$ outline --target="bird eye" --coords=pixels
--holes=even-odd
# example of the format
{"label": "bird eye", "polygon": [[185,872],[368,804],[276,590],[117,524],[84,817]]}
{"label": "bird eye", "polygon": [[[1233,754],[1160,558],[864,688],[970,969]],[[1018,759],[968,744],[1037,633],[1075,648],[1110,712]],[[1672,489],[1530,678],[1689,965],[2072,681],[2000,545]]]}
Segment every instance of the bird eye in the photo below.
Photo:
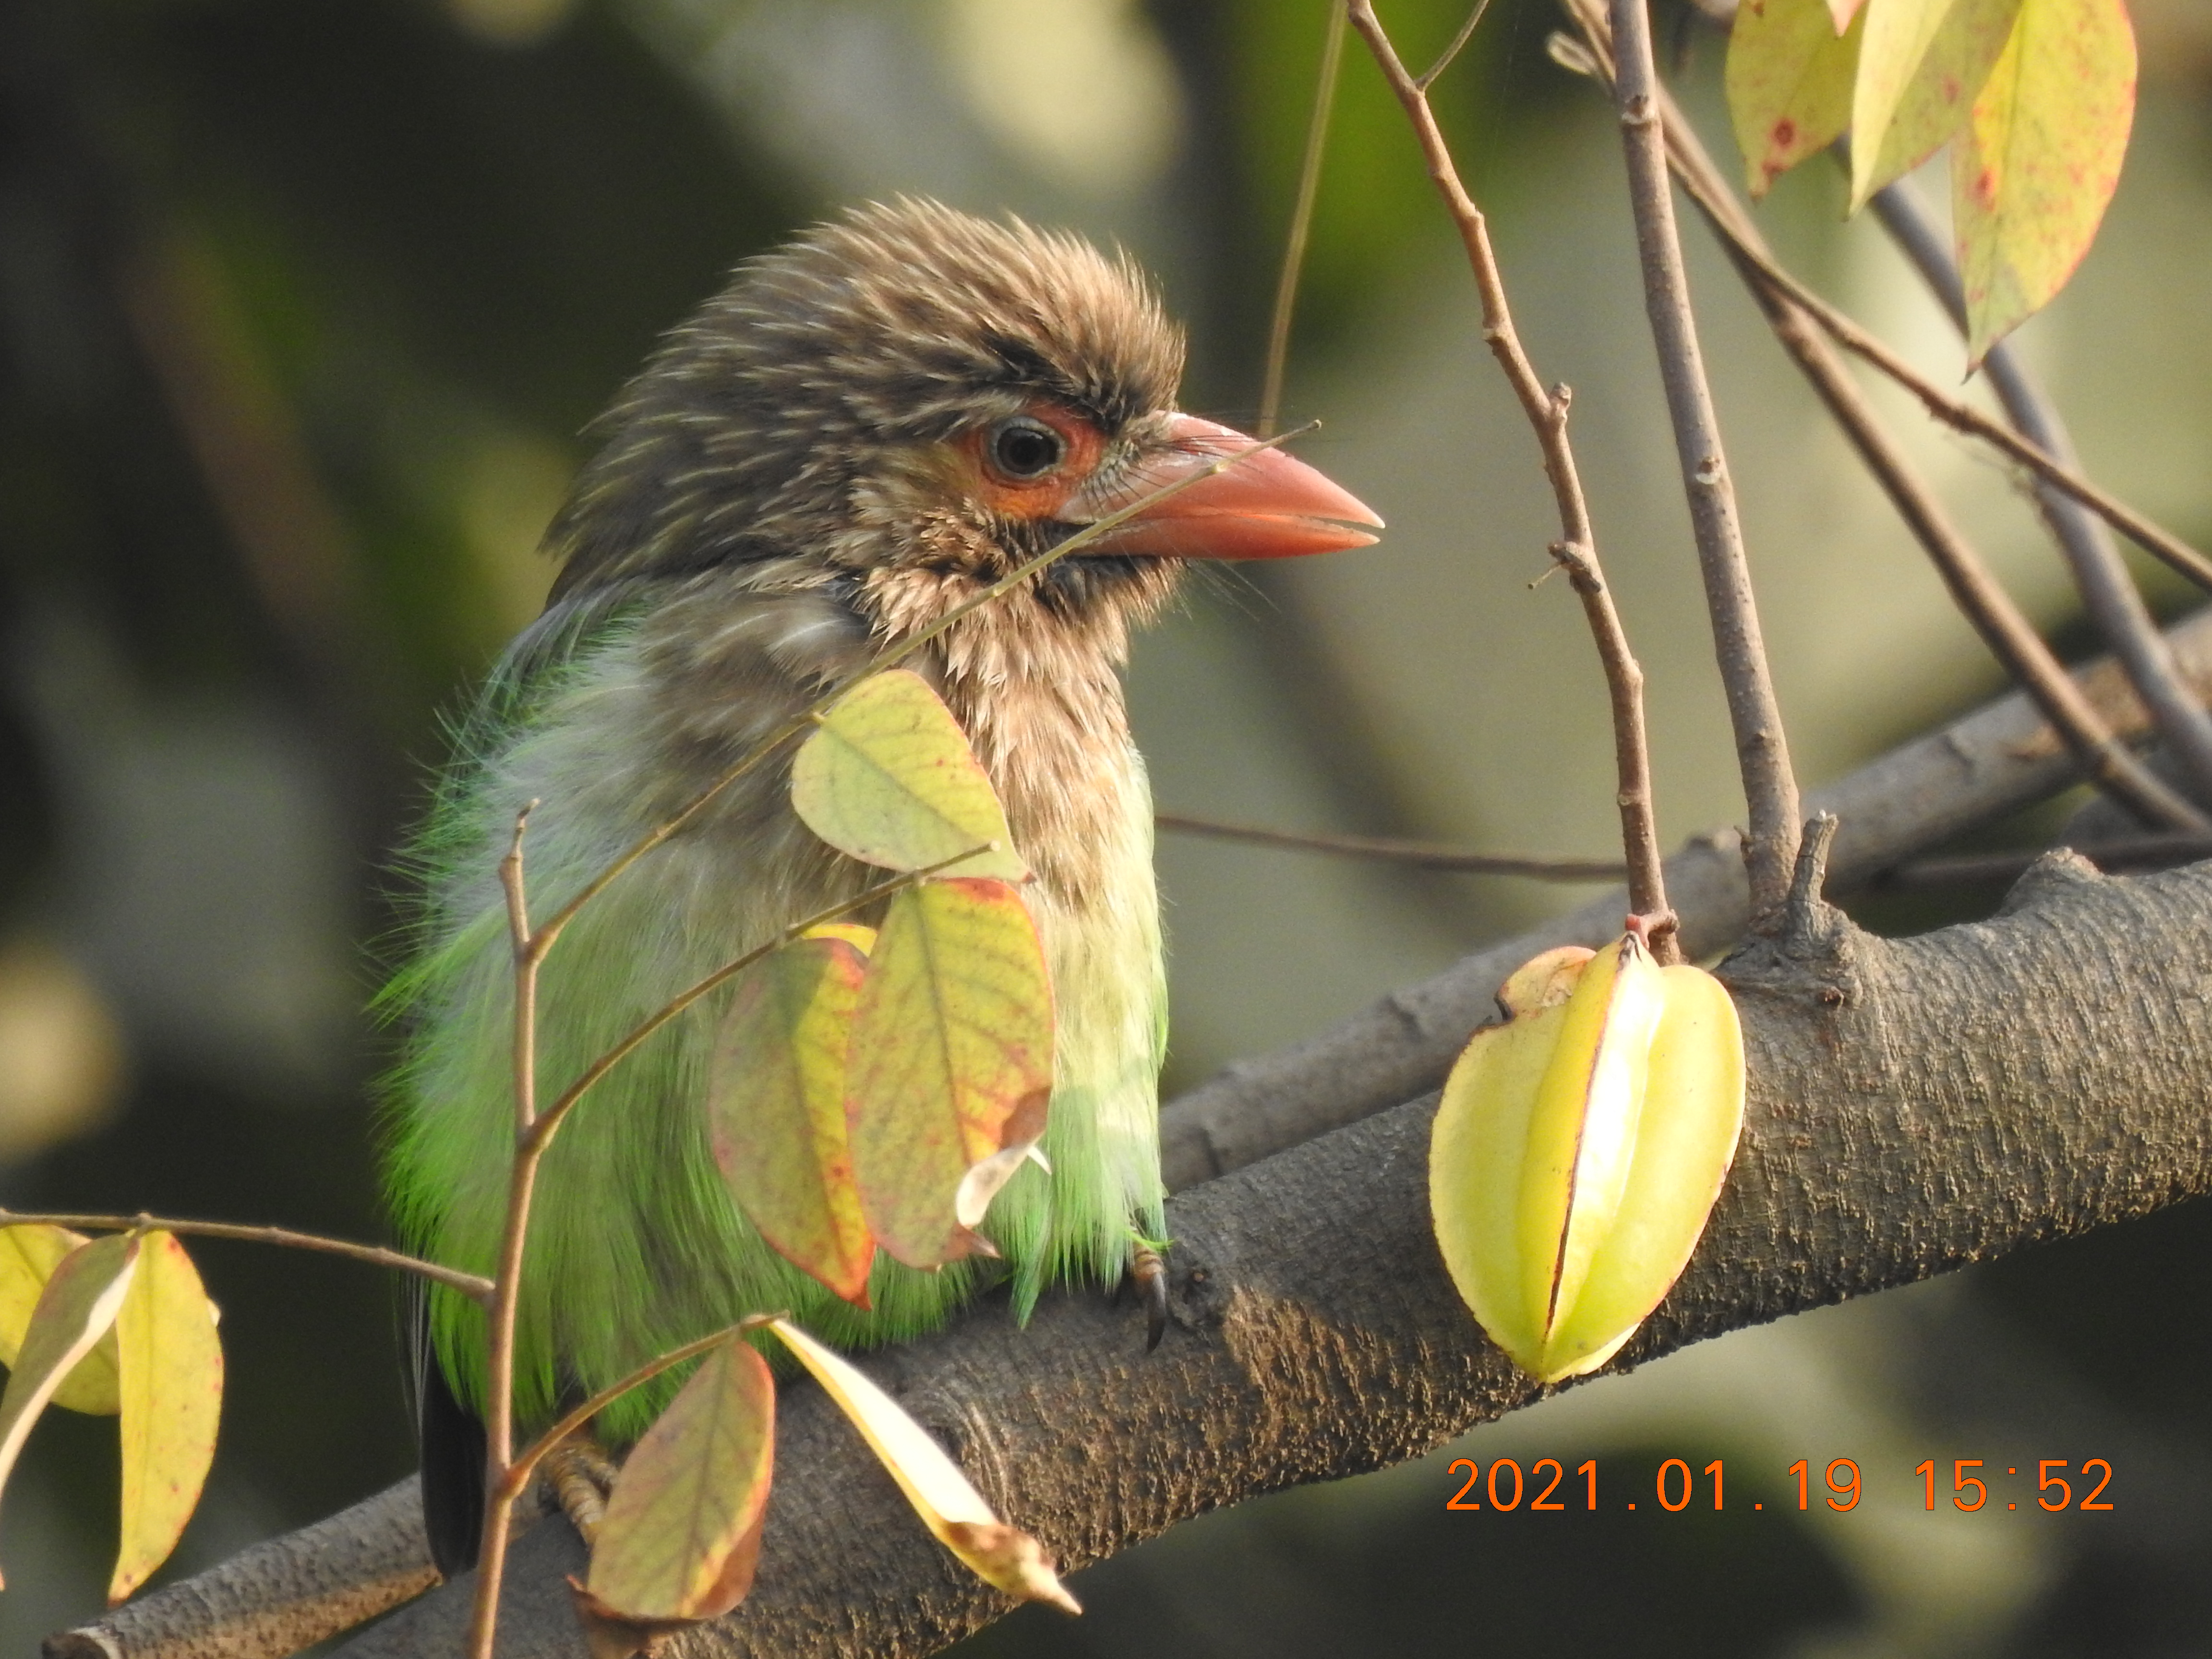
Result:
{"label": "bird eye", "polygon": [[1053,428],[1033,417],[1020,415],[1000,422],[989,434],[986,448],[994,470],[1010,481],[1028,482],[1041,477],[1059,465],[1066,455],[1066,441]]}

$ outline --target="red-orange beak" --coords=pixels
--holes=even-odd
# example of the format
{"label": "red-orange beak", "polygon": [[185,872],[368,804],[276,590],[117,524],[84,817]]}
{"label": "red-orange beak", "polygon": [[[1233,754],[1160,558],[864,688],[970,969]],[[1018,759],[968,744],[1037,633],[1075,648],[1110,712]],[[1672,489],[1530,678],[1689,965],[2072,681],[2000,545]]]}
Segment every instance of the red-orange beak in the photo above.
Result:
{"label": "red-orange beak", "polygon": [[[1253,452],[1211,477],[1203,477],[1076,550],[1077,555],[1149,555],[1191,559],[1259,559],[1299,556],[1371,545],[1383,522],[1371,509],[1315,469],[1278,449]],[[1170,419],[1169,447],[1118,477],[1109,490],[1091,484],[1070,497],[1055,516],[1077,524],[1094,522],[1132,501],[1250,447],[1255,441],[1228,427],[1180,413]]]}

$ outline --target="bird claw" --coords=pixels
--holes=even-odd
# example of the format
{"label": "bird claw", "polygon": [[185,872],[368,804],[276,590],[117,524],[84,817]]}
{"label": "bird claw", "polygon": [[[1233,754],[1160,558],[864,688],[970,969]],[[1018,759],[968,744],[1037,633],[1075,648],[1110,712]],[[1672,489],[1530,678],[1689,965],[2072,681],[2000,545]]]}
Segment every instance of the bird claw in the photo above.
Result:
{"label": "bird claw", "polygon": [[1162,1340],[1170,1316],[1168,1274],[1159,1252],[1140,1243],[1132,1251],[1131,1276],[1146,1314],[1146,1352],[1155,1351]]}
{"label": "bird claw", "polygon": [[543,1462],[541,1499],[548,1511],[557,1506],[588,1547],[594,1542],[619,1466],[586,1429],[568,1437],[545,1455]]}

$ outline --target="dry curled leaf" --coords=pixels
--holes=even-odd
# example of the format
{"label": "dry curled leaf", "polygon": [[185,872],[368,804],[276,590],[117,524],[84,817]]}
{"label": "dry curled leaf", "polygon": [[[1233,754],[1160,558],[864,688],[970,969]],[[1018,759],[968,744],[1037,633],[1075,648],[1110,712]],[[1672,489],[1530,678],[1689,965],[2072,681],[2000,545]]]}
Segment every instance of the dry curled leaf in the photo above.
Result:
{"label": "dry curled leaf", "polygon": [[1054,1563],[1033,1536],[1001,1521],[939,1443],[864,1373],[784,1319],[769,1323],[860,1431],[933,1535],[987,1582],[1016,1599],[1046,1601],[1074,1614],[1081,1608],[1057,1577]]}

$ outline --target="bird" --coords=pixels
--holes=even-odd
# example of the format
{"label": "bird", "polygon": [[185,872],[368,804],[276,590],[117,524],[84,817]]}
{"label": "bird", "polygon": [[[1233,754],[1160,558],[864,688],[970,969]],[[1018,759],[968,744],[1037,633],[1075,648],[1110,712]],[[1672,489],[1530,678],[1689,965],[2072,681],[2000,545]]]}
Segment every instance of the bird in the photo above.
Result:
{"label": "bird", "polygon": [[[659,1353],[757,1310],[785,1310],[833,1343],[878,1345],[929,1329],[997,1275],[1023,1317],[1048,1283],[1112,1285],[1164,1230],[1156,1100],[1167,1011],[1150,793],[1121,684],[1131,633],[1169,603],[1188,560],[1284,557],[1370,544],[1382,520],[1314,467],[1176,407],[1185,340],[1139,268],[1076,236],[907,198],[855,208],[740,264],[720,294],[667,334],[589,434],[595,447],[544,540],[557,571],[543,614],[509,645],[455,726],[454,756],[402,861],[413,894],[399,966],[379,1001],[401,1035],[385,1091],[384,1188],[399,1236],[426,1258],[485,1276],[495,1271],[514,1146],[514,956],[499,865],[526,806],[528,903],[541,919],[809,704],[1028,559],[1179,478],[1186,486],[960,620],[907,662],[943,697],[1001,798],[1054,990],[1056,1055],[1042,1152],[997,1194],[983,1225],[1001,1258],[920,1272],[877,1254],[864,1310],[839,1300],[768,1247],[730,1198],[714,1163],[702,1100],[714,1010],[705,1003],[662,1028],[575,1108],[538,1170],[518,1306],[513,1406],[517,1425],[540,1425]],[[788,757],[734,783],[582,908],[539,969],[537,1068],[545,1099],[686,986],[882,876],[817,840],[790,807]],[[470,1298],[433,1286],[421,1308],[417,1388],[427,1529],[448,1573],[473,1562],[481,1510],[485,1322]],[[674,1391],[666,1377],[610,1406],[594,1426],[610,1449],[635,1441]]]}

